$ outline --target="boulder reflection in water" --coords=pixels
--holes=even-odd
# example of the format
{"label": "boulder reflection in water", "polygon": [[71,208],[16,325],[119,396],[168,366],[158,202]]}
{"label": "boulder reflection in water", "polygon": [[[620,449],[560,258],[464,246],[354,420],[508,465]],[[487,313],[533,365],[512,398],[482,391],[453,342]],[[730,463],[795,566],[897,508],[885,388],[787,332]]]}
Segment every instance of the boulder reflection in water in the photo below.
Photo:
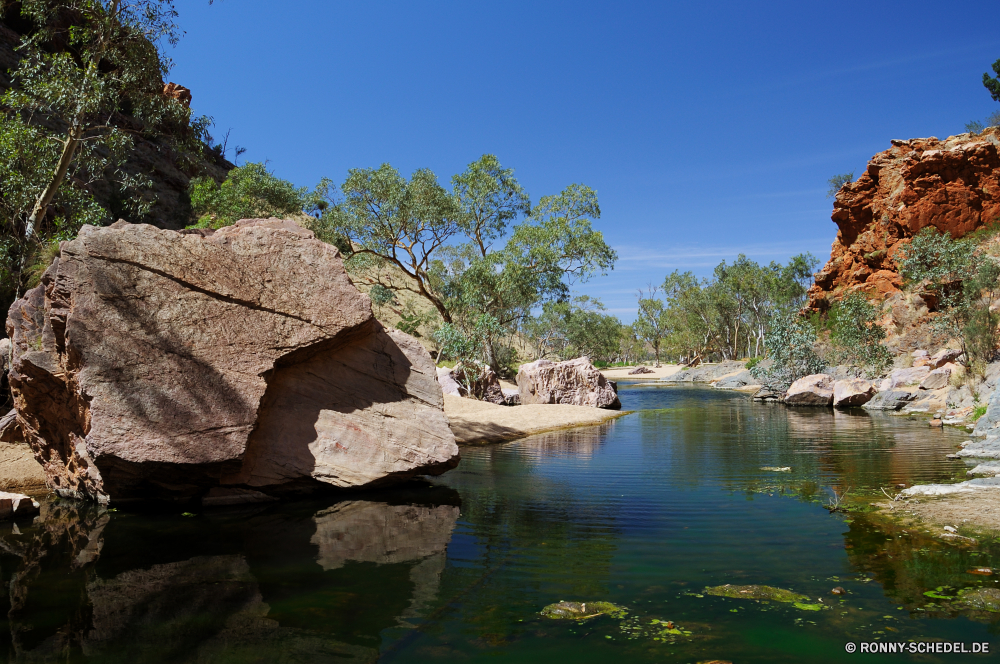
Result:
{"label": "boulder reflection in water", "polygon": [[[317,511],[315,502],[210,512],[197,518],[142,514],[113,515],[92,506],[45,503],[42,517],[32,526],[0,532],[0,569],[10,586],[9,623],[12,660],[87,659],[154,662],[193,661],[285,662],[290,661],[352,662],[377,660],[382,631],[419,617],[436,598],[447,547],[460,511],[456,505],[397,504],[348,500]],[[383,589],[371,598],[357,591],[370,586],[375,576]]]}

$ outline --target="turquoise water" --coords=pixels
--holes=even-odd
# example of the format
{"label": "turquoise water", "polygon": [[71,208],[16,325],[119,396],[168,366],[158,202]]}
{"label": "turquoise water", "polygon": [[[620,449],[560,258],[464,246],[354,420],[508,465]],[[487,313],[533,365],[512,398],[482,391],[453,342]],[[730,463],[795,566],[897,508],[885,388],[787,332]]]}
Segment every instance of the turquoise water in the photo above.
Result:
{"label": "turquoise water", "polygon": [[[1000,543],[955,546],[863,513],[831,512],[823,505],[845,491],[856,505],[911,483],[951,480],[966,467],[943,457],[966,438],[960,431],[927,428],[926,420],[752,403],[745,395],[694,387],[660,387],[621,385],[624,408],[637,411],[606,425],[532,437],[511,443],[464,450],[460,467],[439,478],[380,493],[182,515],[180,509],[138,512],[107,512],[52,502],[36,525],[0,526],[0,575],[7,589],[0,634],[11,662],[702,662],[967,661],[972,656],[846,654],[846,642],[930,640],[989,642],[996,657],[1000,614],[962,612],[925,592],[949,596],[963,588],[1000,585],[992,577],[967,574],[971,567],[1000,566]],[[807,595],[812,608],[710,596],[703,588],[725,584],[768,584]],[[610,601],[629,610],[625,619],[600,616],[580,623],[542,618],[542,607],[561,601]],[[761,466],[790,467],[790,472],[762,471]],[[682,634],[664,633],[667,620]]]}

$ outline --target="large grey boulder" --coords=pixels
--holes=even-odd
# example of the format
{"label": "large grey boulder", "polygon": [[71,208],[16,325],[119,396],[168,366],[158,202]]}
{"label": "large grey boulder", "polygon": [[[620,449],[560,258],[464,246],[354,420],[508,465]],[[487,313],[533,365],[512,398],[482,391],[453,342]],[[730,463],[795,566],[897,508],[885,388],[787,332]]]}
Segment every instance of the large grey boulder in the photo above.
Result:
{"label": "large grey boulder", "polygon": [[926,377],[921,381],[919,388],[923,390],[934,390],[943,388],[948,386],[951,375],[951,368],[943,367],[930,371]]}
{"label": "large grey boulder", "polygon": [[720,389],[738,389],[750,386],[760,385],[760,381],[754,377],[750,370],[745,370],[731,376],[726,376],[714,382],[713,386]]}
{"label": "large grey boulder", "polygon": [[366,487],[425,473],[438,474],[458,464],[458,450],[443,411],[443,396],[430,355],[416,340],[397,330],[386,330],[373,318],[369,298],[353,287],[336,249],[291,221],[245,220],[216,232],[183,233],[120,222],[104,229],[86,225],[75,240],[66,243],[38,286],[12,305],[6,323],[15,354],[9,376],[20,429],[45,471],[49,487],[60,495],[101,501],[205,496],[212,488],[248,489],[270,495],[326,487]]}
{"label": "large grey boulder", "polygon": [[900,387],[915,385],[919,385],[927,376],[932,369],[928,366],[924,365],[901,369],[894,370],[881,383],[879,387],[880,392],[890,391]]}
{"label": "large grey boulder", "polygon": [[833,388],[833,405],[836,407],[854,407],[861,406],[869,402],[876,393],[875,386],[869,381],[858,378],[844,379],[835,381]]}
{"label": "large grey boulder", "polygon": [[901,409],[918,395],[915,393],[904,390],[890,390],[888,391],[878,392],[872,399],[863,405],[863,408],[870,410],[884,410],[897,411]]}
{"label": "large grey boulder", "polygon": [[784,404],[798,406],[827,406],[832,405],[834,381],[828,374],[814,374],[799,379],[792,383],[788,389],[784,398]]}
{"label": "large grey boulder", "polygon": [[532,363],[521,365],[516,378],[521,404],[566,404],[611,409],[620,409],[621,405],[616,389],[586,357],[560,362],[541,360]]}

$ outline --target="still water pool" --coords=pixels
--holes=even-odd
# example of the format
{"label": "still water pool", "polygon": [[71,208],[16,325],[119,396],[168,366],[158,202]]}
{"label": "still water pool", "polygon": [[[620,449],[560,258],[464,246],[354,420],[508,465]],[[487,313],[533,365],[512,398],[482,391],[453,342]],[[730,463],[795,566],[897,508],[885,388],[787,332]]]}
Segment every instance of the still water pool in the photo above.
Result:
{"label": "still water pool", "polygon": [[[965,587],[1000,586],[993,577],[968,574],[970,567],[1000,567],[1000,543],[955,546],[863,513],[830,512],[824,505],[845,492],[856,501],[905,484],[951,480],[966,468],[945,458],[965,436],[955,430],[928,429],[926,420],[752,403],[746,396],[707,388],[621,385],[624,408],[637,411],[601,427],[545,434],[502,445],[465,449],[460,467],[442,477],[385,492],[263,506],[209,510],[186,516],[177,511],[107,512],[63,502],[46,504],[44,517],[32,525],[0,526],[0,571],[4,587],[0,637],[10,662],[547,662],[734,662],[967,661],[975,655],[848,655],[846,643],[930,641],[991,642],[991,659],[1000,651],[1000,614],[956,610],[946,599]],[[608,601],[628,609],[625,617],[599,616],[579,623],[540,617],[541,608],[558,601]],[[706,586],[767,584],[809,596],[802,606],[707,595]],[[791,467],[790,472],[763,471],[761,467]]]}

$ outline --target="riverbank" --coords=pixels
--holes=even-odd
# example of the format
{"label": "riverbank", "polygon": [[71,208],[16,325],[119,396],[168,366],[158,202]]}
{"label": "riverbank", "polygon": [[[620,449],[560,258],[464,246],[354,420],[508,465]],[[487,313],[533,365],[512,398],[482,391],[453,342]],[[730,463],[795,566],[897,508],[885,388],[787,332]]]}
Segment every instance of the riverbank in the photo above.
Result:
{"label": "riverbank", "polygon": [[505,441],[529,435],[578,426],[597,425],[624,415],[628,411],[614,411],[589,407],[558,404],[534,404],[511,407],[445,394],[445,412],[459,445],[481,444]]}
{"label": "riverbank", "polygon": [[[935,497],[924,497],[890,503],[878,503],[884,513],[908,519],[915,519],[932,532],[940,531],[945,539],[957,539],[956,534],[960,537],[964,535],[973,535],[985,533],[994,536],[1000,532],[1000,489],[981,489],[978,490]],[[959,531],[955,534],[945,531],[944,526],[953,527]]]}

